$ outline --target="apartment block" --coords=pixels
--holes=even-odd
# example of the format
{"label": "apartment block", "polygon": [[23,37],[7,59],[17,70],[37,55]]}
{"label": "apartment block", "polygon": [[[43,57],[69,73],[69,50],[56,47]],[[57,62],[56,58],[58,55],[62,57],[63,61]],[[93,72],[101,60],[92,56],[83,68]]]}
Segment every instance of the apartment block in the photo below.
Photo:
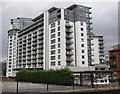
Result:
{"label": "apartment block", "polygon": [[103,36],[98,36],[93,34],[91,37],[91,51],[92,55],[91,53],[92,61],[92,65],[99,64],[103,64],[104,62],[104,41]]}
{"label": "apartment block", "polygon": [[[110,50],[109,51],[109,60],[110,68],[113,72],[114,70],[119,71],[120,69],[120,44],[118,44],[113,46],[112,46]],[[115,72],[114,71],[113,76],[118,76],[119,77],[120,76],[120,72]]]}
{"label": "apartment block", "polygon": [[31,20],[30,18],[18,18],[16,19],[11,19],[11,28],[8,32],[8,44],[7,59],[7,67],[6,74],[7,78],[9,76],[14,76],[16,73],[17,72],[12,70],[15,69],[16,69],[16,65],[18,61],[17,62],[17,58],[18,60],[17,53],[18,48],[17,50],[18,44],[18,31],[19,31],[25,27],[30,24]]}
{"label": "apartment block", "polygon": [[[79,5],[75,4],[67,8],[59,8],[53,7],[47,10],[43,13],[27,22],[30,24],[28,25],[21,29],[21,27],[17,33],[17,51],[15,67],[14,69],[10,68],[15,71],[21,69],[21,68],[38,69],[44,70],[49,69],[57,69],[62,68],[69,67],[73,69],[78,69],[78,71],[83,70],[90,70],[89,65],[91,65],[92,64],[91,59],[91,39],[92,25],[91,18],[92,20],[91,14],[90,7]],[[10,76],[9,74],[6,76]]]}

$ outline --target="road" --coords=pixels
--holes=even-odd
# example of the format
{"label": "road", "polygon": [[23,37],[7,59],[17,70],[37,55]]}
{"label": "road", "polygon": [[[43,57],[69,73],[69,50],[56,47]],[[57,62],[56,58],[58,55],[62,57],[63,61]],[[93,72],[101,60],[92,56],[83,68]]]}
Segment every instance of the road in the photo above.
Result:
{"label": "road", "polygon": [[[46,92],[47,90],[47,85],[45,84],[39,84],[33,83],[19,82],[18,84],[19,90],[18,88],[19,92]],[[17,82],[13,81],[11,82],[3,82],[0,84],[2,87],[2,92],[16,92],[17,90]],[[48,87],[48,91],[58,91],[62,90],[60,91],[67,90],[72,90],[73,88],[73,86],[67,86],[53,85],[49,85]]]}

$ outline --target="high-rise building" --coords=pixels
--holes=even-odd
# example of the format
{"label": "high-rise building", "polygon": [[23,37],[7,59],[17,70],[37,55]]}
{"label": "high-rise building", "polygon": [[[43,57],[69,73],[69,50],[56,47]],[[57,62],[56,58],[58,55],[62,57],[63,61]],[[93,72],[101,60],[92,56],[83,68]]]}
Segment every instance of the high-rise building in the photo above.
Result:
{"label": "high-rise building", "polygon": [[[21,68],[40,69],[44,70],[45,69],[54,69],[68,67],[75,67],[79,69],[77,70],[90,70],[89,65],[91,65],[91,34],[92,26],[91,18],[92,20],[90,9],[92,8],[75,4],[65,9],[63,8],[59,8],[53,7],[36,17],[37,18],[32,19],[32,24],[28,25],[24,28],[20,29],[20,31],[18,31],[17,42],[17,57],[14,70],[17,70]],[[9,74],[6,76],[10,76]]]}
{"label": "high-rise building", "polygon": [[7,69],[6,74],[7,78],[9,76],[13,76],[17,73],[16,72],[12,70],[15,69],[16,69],[17,57],[17,46],[18,42],[17,44],[18,38],[18,31],[19,31],[28,25],[31,24],[31,19],[29,18],[18,18],[16,19],[11,19],[11,28],[8,32],[8,49],[7,54],[8,52],[7,57]]}
{"label": "high-rise building", "polygon": [[92,65],[99,64],[103,64],[104,62],[104,41],[103,36],[97,36],[93,34],[92,36],[91,34],[91,51],[92,55],[91,53],[92,61]]}

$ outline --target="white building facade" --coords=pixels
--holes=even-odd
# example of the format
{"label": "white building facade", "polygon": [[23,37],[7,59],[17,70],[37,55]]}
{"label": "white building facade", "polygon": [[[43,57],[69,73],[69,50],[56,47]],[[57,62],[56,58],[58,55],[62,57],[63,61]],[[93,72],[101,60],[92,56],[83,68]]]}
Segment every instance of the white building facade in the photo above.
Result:
{"label": "white building facade", "polygon": [[[92,69],[88,67],[91,63],[91,45],[90,47],[91,41],[91,37],[90,33],[92,29],[91,26],[92,25],[91,20],[91,16],[90,7],[83,6],[79,5],[73,5],[65,9],[63,8],[59,8],[53,7],[31,20],[33,24],[28,25],[24,28],[20,29],[20,31],[18,31],[17,42],[17,51],[15,67],[14,69],[12,68],[10,69],[15,71],[21,69],[21,68],[38,69],[44,70],[49,69],[57,69],[67,67],[74,67],[71,69],[75,69],[76,66],[79,70],[83,69],[87,70]],[[6,76],[10,76],[9,74]]]}
{"label": "white building facade", "polygon": [[91,44],[92,60],[92,65],[104,63],[104,41],[103,36],[100,36],[92,35]]}

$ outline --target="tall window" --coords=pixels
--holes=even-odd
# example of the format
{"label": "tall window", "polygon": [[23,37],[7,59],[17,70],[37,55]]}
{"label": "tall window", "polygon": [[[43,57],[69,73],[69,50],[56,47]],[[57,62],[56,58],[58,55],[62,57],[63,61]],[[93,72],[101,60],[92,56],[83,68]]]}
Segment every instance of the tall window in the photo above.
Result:
{"label": "tall window", "polygon": [[60,25],[58,28],[58,32],[60,29]]}

